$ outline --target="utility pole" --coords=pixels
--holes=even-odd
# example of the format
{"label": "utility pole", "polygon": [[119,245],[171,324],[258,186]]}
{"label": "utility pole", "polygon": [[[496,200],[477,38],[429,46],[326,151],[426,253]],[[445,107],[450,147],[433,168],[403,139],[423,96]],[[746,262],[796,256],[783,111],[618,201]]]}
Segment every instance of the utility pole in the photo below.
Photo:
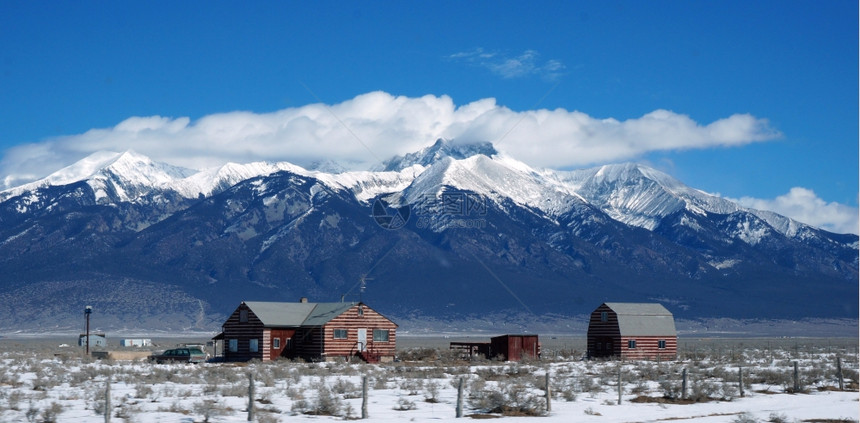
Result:
{"label": "utility pole", "polygon": [[85,308],[86,332],[85,336],[86,336],[85,343],[86,341],[86,355],[89,356],[90,336],[90,316],[92,313],[92,306],[87,305]]}

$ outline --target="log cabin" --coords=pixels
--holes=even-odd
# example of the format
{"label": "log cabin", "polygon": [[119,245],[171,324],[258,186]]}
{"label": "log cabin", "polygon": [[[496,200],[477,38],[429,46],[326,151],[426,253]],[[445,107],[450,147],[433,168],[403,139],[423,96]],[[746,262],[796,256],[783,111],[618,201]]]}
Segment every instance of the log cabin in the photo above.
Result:
{"label": "log cabin", "polygon": [[655,303],[619,303],[609,302],[601,305],[591,313],[587,335],[587,354],[589,358],[610,357],[625,359],[675,360],[677,353],[677,336],[673,315],[662,305]]}
{"label": "log cabin", "polygon": [[396,347],[396,324],[363,303],[310,303],[303,297],[299,303],[245,301],[240,304],[222,326],[222,332],[213,339],[223,340],[223,358],[228,361],[245,361],[253,359],[268,361],[280,358],[322,361],[347,360],[355,356],[367,362],[393,361]]}

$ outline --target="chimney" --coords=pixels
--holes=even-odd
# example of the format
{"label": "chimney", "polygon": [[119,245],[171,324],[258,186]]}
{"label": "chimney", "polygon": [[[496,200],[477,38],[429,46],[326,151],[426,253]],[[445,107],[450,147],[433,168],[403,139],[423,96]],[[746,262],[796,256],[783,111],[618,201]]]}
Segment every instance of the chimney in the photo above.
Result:
{"label": "chimney", "polygon": [[300,303],[306,303],[308,302],[308,298],[306,297],[301,297],[300,299]]}

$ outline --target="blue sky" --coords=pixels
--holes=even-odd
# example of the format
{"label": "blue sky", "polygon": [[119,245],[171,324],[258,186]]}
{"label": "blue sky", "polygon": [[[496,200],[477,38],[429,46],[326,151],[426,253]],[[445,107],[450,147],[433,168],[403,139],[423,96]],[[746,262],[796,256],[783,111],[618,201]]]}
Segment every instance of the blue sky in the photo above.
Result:
{"label": "blue sky", "polygon": [[226,161],[287,160],[302,163],[329,158],[362,166],[428,145],[440,136],[463,140],[487,138],[507,153],[533,166],[569,169],[622,161],[642,162],[669,173],[690,186],[784,214],[830,230],[857,233],[858,173],[858,5],[856,1],[794,1],[424,2],[316,2],[309,4],[278,2],[5,2],[0,8],[0,189],[38,178],[98,150],[133,150],[170,163],[200,168]]}

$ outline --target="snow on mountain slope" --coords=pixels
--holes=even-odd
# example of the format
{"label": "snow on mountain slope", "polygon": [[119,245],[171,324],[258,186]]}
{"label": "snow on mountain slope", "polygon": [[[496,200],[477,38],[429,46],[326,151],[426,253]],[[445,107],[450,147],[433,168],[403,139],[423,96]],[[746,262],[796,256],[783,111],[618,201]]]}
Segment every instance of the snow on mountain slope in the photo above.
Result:
{"label": "snow on mountain slope", "polygon": [[[789,218],[772,212],[745,208],[731,201],[687,186],[671,176],[648,167],[636,164],[627,163],[600,166],[595,168],[563,172],[559,171],[545,171],[547,177],[556,180],[582,195],[587,201],[601,209],[615,219],[626,224],[654,230],[663,218],[677,211],[685,208],[691,212],[698,214],[710,213],[727,215],[740,212],[748,212],[765,221],[777,231],[792,238],[804,225]],[[757,238],[761,232],[760,228],[741,235],[748,242]]]}
{"label": "snow on mountain slope", "polygon": [[120,201],[132,201],[142,194],[148,192],[148,188],[167,186],[178,178],[187,177],[196,171],[153,161],[147,157],[131,151],[121,153],[101,151],[91,155],[40,180],[0,192],[0,201],[43,187],[65,185],[86,180],[95,191],[97,200],[113,195]]}
{"label": "snow on mountain slope", "polygon": [[427,167],[440,160],[447,157],[457,160],[465,159],[477,155],[483,155],[488,157],[492,157],[499,154],[490,142],[485,142],[466,144],[460,144],[440,138],[432,145],[416,152],[394,157],[386,161],[379,170],[388,171],[398,171],[416,165]]}
{"label": "snow on mountain slope", "polygon": [[[186,198],[208,197],[250,178],[285,171],[314,178],[333,189],[349,191],[358,201],[366,203],[382,195],[392,195],[402,203],[418,204],[429,195],[438,196],[443,186],[481,194],[500,204],[506,199],[541,211],[551,218],[567,212],[575,202],[586,202],[602,210],[613,219],[628,225],[654,230],[666,216],[684,209],[698,215],[748,212],[765,221],[777,231],[790,237],[801,236],[806,226],[776,213],[744,208],[733,202],[689,187],[662,172],[637,164],[617,164],[572,171],[536,170],[523,163],[499,153],[490,143],[459,144],[441,139],[420,151],[392,158],[383,165],[384,170],[327,173],[320,170],[308,170],[287,162],[257,162],[245,164],[229,163],[219,167],[198,171],[155,162],[145,156],[129,151],[123,153],[97,152],[40,180],[0,192],[0,201],[43,187],[85,181],[94,189],[97,202],[134,202],[156,190],[171,190]],[[741,239],[755,239],[760,230],[752,230]],[[694,224],[689,218],[681,223]]]}
{"label": "snow on mountain slope", "polygon": [[495,155],[491,158],[480,153],[461,160],[446,157],[436,162],[421,174],[406,191],[404,199],[407,204],[419,203],[428,196],[439,197],[443,186],[472,192],[486,197],[501,205],[506,198],[518,204],[540,210],[552,217],[567,210],[572,202],[583,201],[580,196],[563,185],[550,183],[538,173],[523,163],[502,155]]}
{"label": "snow on mountain slope", "polygon": [[425,171],[425,167],[418,164],[415,164],[397,171],[357,171],[332,174],[315,172],[311,174],[329,187],[350,190],[358,201],[365,203],[378,196],[403,191],[420,175]]}
{"label": "snow on mountain slope", "polygon": [[206,169],[182,179],[171,181],[169,186],[187,198],[193,198],[202,195],[207,197],[211,195],[245,180],[255,177],[267,175],[280,171],[288,171],[301,174],[308,173],[303,168],[286,162],[269,163],[265,162],[253,162],[245,164],[228,163],[219,167]]}
{"label": "snow on mountain slope", "polygon": [[[662,218],[687,206],[685,199],[696,194],[679,182],[663,174],[635,164],[623,164],[621,165],[610,165],[589,169],[565,172],[555,171],[545,171],[546,176],[553,179],[577,192],[593,205],[601,209],[614,219],[626,224],[653,230]],[[694,210],[696,203],[691,203]]]}

